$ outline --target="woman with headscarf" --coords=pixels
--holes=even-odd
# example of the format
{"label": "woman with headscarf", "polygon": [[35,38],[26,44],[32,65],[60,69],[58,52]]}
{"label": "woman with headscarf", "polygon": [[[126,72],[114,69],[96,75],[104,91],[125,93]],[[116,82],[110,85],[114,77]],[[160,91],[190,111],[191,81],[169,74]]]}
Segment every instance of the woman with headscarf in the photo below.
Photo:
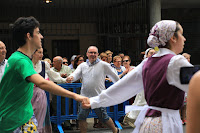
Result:
{"label": "woman with headscarf", "polygon": [[183,133],[182,123],[180,118],[179,111],[183,103],[184,98],[184,94],[188,91],[188,85],[184,85],[180,83],[180,68],[184,66],[192,66],[183,56],[178,54],[182,52],[184,47],[184,43],[186,40],[183,34],[183,28],[178,22],[170,20],[164,20],[155,24],[151,30],[147,42],[150,47],[158,49],[160,47],[158,52],[151,57],[145,59],[136,67],[128,74],[106,90],[105,90],[99,95],[95,97],[90,98],[90,101],[85,101],[83,105],[86,108],[94,108],[111,106],[117,104],[121,103],[127,100],[143,90],[145,94],[145,98],[147,102],[147,105],[140,107],[128,106],[126,111],[129,111],[133,109],[141,110],[139,115],[135,123],[136,126],[133,132],[136,133],[156,133],[154,132],[163,133]]}

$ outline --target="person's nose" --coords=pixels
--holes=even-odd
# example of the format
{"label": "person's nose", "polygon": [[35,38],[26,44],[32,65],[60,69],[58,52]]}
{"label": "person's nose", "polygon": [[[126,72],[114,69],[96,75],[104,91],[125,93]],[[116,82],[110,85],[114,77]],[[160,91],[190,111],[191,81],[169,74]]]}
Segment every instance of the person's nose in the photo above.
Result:
{"label": "person's nose", "polygon": [[184,41],[185,43],[186,39],[184,36]]}
{"label": "person's nose", "polygon": [[41,39],[43,39],[44,38],[42,34],[39,35],[41,35]]}

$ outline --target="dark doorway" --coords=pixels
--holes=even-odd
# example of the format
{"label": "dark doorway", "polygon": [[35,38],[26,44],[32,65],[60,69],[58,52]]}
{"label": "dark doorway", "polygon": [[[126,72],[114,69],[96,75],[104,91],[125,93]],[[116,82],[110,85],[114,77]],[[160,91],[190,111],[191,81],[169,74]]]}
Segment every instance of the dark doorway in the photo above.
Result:
{"label": "dark doorway", "polygon": [[57,56],[66,57],[68,58],[69,61],[71,57],[73,55],[78,55],[80,53],[79,40],[53,40],[52,43],[52,49],[53,57]]}

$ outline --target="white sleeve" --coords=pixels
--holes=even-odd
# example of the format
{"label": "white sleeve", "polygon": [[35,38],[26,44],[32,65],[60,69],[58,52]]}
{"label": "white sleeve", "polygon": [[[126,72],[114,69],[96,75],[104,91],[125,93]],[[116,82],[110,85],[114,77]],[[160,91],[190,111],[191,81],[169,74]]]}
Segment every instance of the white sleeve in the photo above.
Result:
{"label": "white sleeve", "polygon": [[45,71],[47,74],[50,70],[50,64],[46,61],[44,61],[45,65]]}
{"label": "white sleeve", "polygon": [[181,84],[180,79],[180,68],[183,67],[190,66],[194,66],[188,62],[186,58],[181,55],[175,55],[177,56],[173,56],[170,61],[168,66],[167,73],[167,80],[170,85],[173,85],[182,90],[186,92],[188,91],[188,84]]}
{"label": "white sleeve", "polygon": [[81,68],[81,67],[83,63],[79,65],[78,66],[73,73],[68,76],[72,76],[73,77],[73,81],[71,82],[74,82],[80,79],[82,74],[80,73],[82,73]]}
{"label": "white sleeve", "polygon": [[101,94],[95,97],[90,98],[90,102],[91,106],[92,109],[102,107],[106,107],[118,104],[123,102],[131,98],[135,95],[143,90],[142,70],[142,69],[144,62],[144,61],[134,69],[121,79],[107,89],[103,91],[102,92]]}
{"label": "white sleeve", "polygon": [[66,83],[66,79],[61,77],[60,74],[60,73],[53,71],[55,70],[50,69],[50,67],[49,63],[45,62],[45,70],[50,80],[59,84],[62,83]]}

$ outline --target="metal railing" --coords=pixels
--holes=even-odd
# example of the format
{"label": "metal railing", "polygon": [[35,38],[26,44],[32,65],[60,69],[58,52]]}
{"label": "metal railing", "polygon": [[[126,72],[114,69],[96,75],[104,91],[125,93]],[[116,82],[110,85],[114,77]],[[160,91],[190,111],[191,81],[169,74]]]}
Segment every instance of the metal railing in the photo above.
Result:
{"label": "metal railing", "polygon": [[[56,116],[51,116],[50,118],[53,123],[57,124],[57,127],[60,133],[64,133],[64,132],[61,125],[64,121],[69,120],[73,120],[77,119],[77,112],[78,106],[77,101],[73,100],[73,113],[71,114],[69,114],[69,106],[72,106],[68,104],[69,102],[69,98],[65,98],[65,107],[61,107],[61,96],[57,96],[57,107]],[[110,108],[112,107],[107,107],[107,111],[108,115],[112,118],[115,124],[118,128],[122,129],[122,128],[118,120],[121,117],[125,115],[125,105],[129,104],[128,103],[128,101],[127,101],[123,103],[123,110],[118,111],[118,105],[113,106],[113,109]],[[66,84],[58,84],[62,87],[68,90],[72,88],[74,93],[77,93],[77,89],[81,87],[82,84],[80,83],[68,83]],[[88,118],[98,118],[94,111],[92,110],[89,114]],[[65,114],[63,115],[61,115],[61,108],[65,108]],[[114,83],[110,83],[106,82],[105,84],[106,88],[113,84]],[[48,103],[49,105],[49,95],[47,92],[47,97]],[[112,110],[114,111],[111,111]]]}

